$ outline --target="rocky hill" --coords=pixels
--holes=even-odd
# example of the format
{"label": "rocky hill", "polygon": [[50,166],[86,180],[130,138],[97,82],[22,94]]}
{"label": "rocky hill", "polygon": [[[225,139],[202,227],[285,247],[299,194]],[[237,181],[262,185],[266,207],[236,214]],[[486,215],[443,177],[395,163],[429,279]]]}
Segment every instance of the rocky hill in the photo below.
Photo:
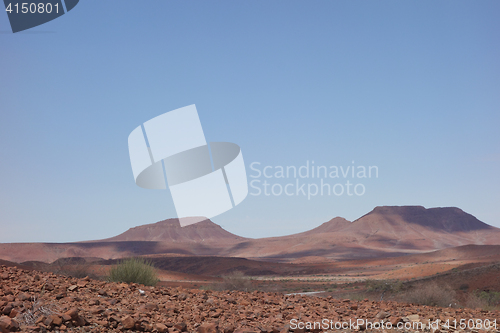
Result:
{"label": "rocky hill", "polygon": [[[481,310],[443,308],[397,303],[393,301],[357,301],[297,295],[285,295],[277,293],[226,291],[218,292],[205,290],[158,287],[147,287],[135,284],[111,283],[84,278],[78,279],[40,272],[23,270],[12,267],[0,266],[0,331],[5,332],[21,331],[26,332],[113,332],[140,331],[164,333],[194,332],[199,333],[241,333],[245,332],[266,333],[295,333],[327,331],[332,332],[379,331],[383,321],[386,330],[390,322],[391,332],[439,332],[451,332],[457,330],[445,326],[447,321],[472,319],[476,322],[500,322],[500,313]],[[328,327],[320,329],[303,328],[306,323],[323,322],[324,318]],[[459,331],[477,332],[476,326]],[[490,327],[489,332],[499,332],[496,328]],[[378,325],[379,329],[370,329]]]}

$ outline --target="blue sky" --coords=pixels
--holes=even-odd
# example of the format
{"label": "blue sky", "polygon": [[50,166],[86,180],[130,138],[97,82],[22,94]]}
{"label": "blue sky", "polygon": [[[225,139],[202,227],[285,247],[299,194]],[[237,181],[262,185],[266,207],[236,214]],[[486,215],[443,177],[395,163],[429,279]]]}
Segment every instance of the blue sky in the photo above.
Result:
{"label": "blue sky", "polygon": [[[169,191],[144,190],[135,185],[128,156],[127,137],[137,125],[170,110],[196,103],[207,141],[231,141],[241,146],[248,174],[256,174],[248,167],[255,161],[263,166],[300,166],[313,161],[318,165],[346,167],[352,165],[378,166],[379,178],[358,180],[367,188],[363,196],[276,196],[250,196],[238,206],[212,220],[235,234],[250,237],[283,235],[308,230],[338,215],[353,221],[378,205],[422,205],[426,207],[457,206],[490,224],[500,227],[500,166],[500,1],[379,1],[375,2],[327,1],[113,1],[86,0],[62,17],[24,32],[12,34],[5,11],[0,14],[0,242],[73,241],[111,237],[131,227],[176,216]],[[284,186],[290,180],[270,179]],[[346,179],[327,179],[332,185]]]}

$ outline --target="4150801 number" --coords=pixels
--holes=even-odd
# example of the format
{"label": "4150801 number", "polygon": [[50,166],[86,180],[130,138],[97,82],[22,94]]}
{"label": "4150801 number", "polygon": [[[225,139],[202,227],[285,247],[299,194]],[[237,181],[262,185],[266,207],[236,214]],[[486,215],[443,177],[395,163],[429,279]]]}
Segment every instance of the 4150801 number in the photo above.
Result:
{"label": "4150801 number", "polygon": [[17,14],[17,13],[21,13],[25,14],[27,13],[36,14],[34,13],[42,14],[47,13],[45,14],[50,14],[54,11],[59,14],[59,4],[52,5],[51,3],[20,3],[22,4],[16,3],[13,5],[9,3],[6,10],[9,14],[13,12]]}

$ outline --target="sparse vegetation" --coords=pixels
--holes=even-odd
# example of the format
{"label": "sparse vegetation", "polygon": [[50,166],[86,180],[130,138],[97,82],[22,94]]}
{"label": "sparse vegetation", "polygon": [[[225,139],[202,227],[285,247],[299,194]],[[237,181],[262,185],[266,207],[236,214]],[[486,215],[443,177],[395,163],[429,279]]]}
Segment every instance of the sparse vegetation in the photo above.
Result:
{"label": "sparse vegetation", "polygon": [[24,310],[22,314],[19,318],[22,325],[29,326],[34,326],[38,319],[42,317],[46,318],[54,314],[60,315],[60,310],[56,305],[52,304],[45,304],[44,301],[36,297],[32,297],[29,305],[23,304]]}
{"label": "sparse vegetation", "polygon": [[252,284],[249,278],[245,276],[243,272],[237,270],[227,275],[222,277],[222,282],[215,285],[214,290],[229,290],[248,291],[252,290]]}
{"label": "sparse vegetation", "polygon": [[476,309],[480,309],[489,311],[498,309],[500,306],[500,292],[492,291],[480,291],[476,290],[476,291],[469,293],[466,302],[466,307]]}
{"label": "sparse vegetation", "polygon": [[399,280],[367,280],[366,283],[366,288],[368,292],[389,292],[398,293],[402,291],[403,291],[404,287],[403,282]]}
{"label": "sparse vegetation", "polygon": [[423,305],[433,306],[448,307],[456,305],[456,295],[455,291],[448,286],[444,285],[439,285],[434,282],[427,282],[422,284],[416,285],[410,290],[402,293],[397,297],[400,301]]}
{"label": "sparse vegetation", "polygon": [[148,261],[143,258],[130,258],[122,261],[117,265],[110,269],[108,279],[111,281],[118,282],[135,283],[142,284],[148,286],[152,286],[156,285],[159,280],[156,270],[151,262]]}
{"label": "sparse vegetation", "polygon": [[361,301],[365,299],[370,299],[370,298],[367,294],[360,292],[358,293],[353,293],[344,295],[343,298],[345,298],[356,301]]}
{"label": "sparse vegetation", "polygon": [[94,279],[98,279],[99,278],[96,274],[92,273],[90,267],[91,263],[84,258],[77,257],[73,258],[63,258],[59,259],[52,263],[50,271],[54,272],[52,273],[79,278],[83,278],[88,276]]}

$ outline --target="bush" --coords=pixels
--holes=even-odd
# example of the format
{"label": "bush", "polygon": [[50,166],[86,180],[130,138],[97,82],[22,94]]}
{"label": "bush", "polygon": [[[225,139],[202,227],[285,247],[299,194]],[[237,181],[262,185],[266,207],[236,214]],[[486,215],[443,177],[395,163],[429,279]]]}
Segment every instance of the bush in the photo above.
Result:
{"label": "bush", "polygon": [[480,291],[476,290],[476,291],[469,294],[466,301],[466,307],[476,309],[481,309],[490,311],[498,309],[498,307],[500,304],[500,292],[490,291]]}
{"label": "bush", "polygon": [[404,288],[403,282],[399,280],[367,280],[365,281],[366,289],[369,292],[390,292],[397,293],[401,292]]}
{"label": "bush", "polygon": [[252,290],[252,284],[250,280],[246,277],[243,272],[239,271],[235,271],[230,274],[222,277],[222,282],[216,285],[215,288],[217,290],[229,290],[248,291]]}
{"label": "bush", "polygon": [[366,299],[370,299],[370,296],[365,293],[360,292],[358,293],[353,293],[344,295],[341,297],[355,301],[362,301]]}
{"label": "bush", "polygon": [[455,291],[448,286],[439,285],[434,282],[429,282],[414,286],[414,289],[402,294],[400,297],[403,302],[413,303],[423,305],[433,306],[448,307],[456,305],[456,301],[455,297],[456,295]]}
{"label": "bush", "polygon": [[93,279],[97,279],[100,277],[95,274],[91,268],[91,262],[84,258],[78,257],[70,257],[68,258],[61,258],[53,262],[50,266],[49,270],[56,274],[74,277],[79,278],[89,277]]}
{"label": "bush", "polygon": [[476,293],[469,293],[466,299],[465,306],[465,307],[473,309],[487,309],[489,305],[488,304],[485,300],[480,298]]}
{"label": "bush", "polygon": [[156,285],[159,280],[156,270],[153,266],[151,262],[146,260],[142,258],[130,258],[122,261],[117,265],[110,270],[109,275],[109,280],[115,282],[135,283],[142,284],[148,286],[152,286]]}

